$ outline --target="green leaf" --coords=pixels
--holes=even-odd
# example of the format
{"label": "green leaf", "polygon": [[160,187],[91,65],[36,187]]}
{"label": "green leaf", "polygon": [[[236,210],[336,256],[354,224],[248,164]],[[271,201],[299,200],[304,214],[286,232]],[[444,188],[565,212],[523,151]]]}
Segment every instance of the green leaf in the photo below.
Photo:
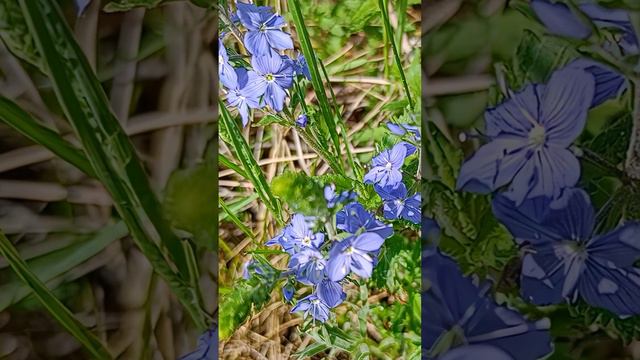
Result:
{"label": "green leaf", "polygon": [[[79,240],[68,246],[62,248],[26,261],[30,271],[43,282],[48,284],[51,281],[55,280],[105,249],[108,245],[121,238],[127,235],[128,232],[124,222],[120,222],[108,226],[86,239]],[[7,279],[0,287],[0,311],[4,310],[10,306],[20,301],[30,294],[33,291],[18,279]]]}
{"label": "green leaf", "polygon": [[579,54],[571,42],[557,37],[548,35],[539,36],[531,30],[526,30],[517,49],[516,54],[513,58],[512,71],[509,75],[511,88],[516,89],[520,89],[527,83],[546,83],[552,71],[564,65],[570,60],[579,56]]}
{"label": "green leaf", "polygon": [[297,172],[288,171],[273,179],[271,185],[274,195],[280,197],[295,212],[318,216],[328,214],[323,192],[323,187],[316,179],[308,176],[303,171]]}
{"label": "green leaf", "polygon": [[24,110],[7,98],[0,96],[0,119],[8,125],[28,138],[36,143],[44,146],[64,160],[70,163],[89,176],[95,177],[94,171],[84,153],[65,140],[56,132],[40,124]]}
{"label": "green leaf", "polygon": [[272,292],[279,278],[279,271],[267,272],[265,276],[259,275],[255,273],[247,280],[243,279],[234,284],[233,288],[227,293],[221,296],[219,308],[219,330],[220,340],[225,340],[229,338],[237,328],[241,326],[249,317],[252,310],[257,312],[269,301]]}
{"label": "green leaf", "polygon": [[[287,0],[293,17],[303,53],[308,65],[311,76],[311,81],[323,116],[325,128],[330,134],[336,157],[340,160],[340,142],[331,108],[325,90],[319,70],[319,62],[313,49],[301,10],[300,4],[298,0]],[[338,160],[337,164],[340,168],[333,168],[334,164],[330,164],[335,172],[344,173],[342,165]]]}
{"label": "green leaf", "polygon": [[[38,50],[42,55],[47,68],[56,70],[50,72],[51,81],[57,98],[66,116],[73,128],[97,176],[113,197],[115,206],[127,225],[134,239],[157,273],[167,282],[199,328],[206,329],[206,314],[198,305],[196,291],[188,286],[191,282],[185,249],[164,218],[160,204],[152,190],[144,169],[129,139],[110,109],[106,95],[65,21],[56,2],[44,0],[20,0],[20,4],[27,23],[34,37]],[[175,264],[179,272],[173,270],[171,262]]]}
{"label": "green leaf", "polygon": [[255,239],[255,235],[253,233],[238,217],[235,212],[230,209],[220,197],[219,199],[219,204],[223,211],[232,222],[251,239]]}
{"label": "green leaf", "polygon": [[73,315],[51,292],[35,274],[30,269],[28,265],[24,262],[11,242],[7,238],[0,230],[0,254],[4,257],[21,280],[32,289],[34,294],[42,304],[59,323],[64,328],[79,341],[92,356],[97,359],[112,359],[109,352],[96,336],[86,329],[82,325]]}
{"label": "green leaf", "polygon": [[21,14],[20,4],[14,0],[0,0],[0,36],[11,52],[18,57],[34,66],[44,73],[47,72],[41,57],[38,51],[33,37],[24,18]]}
{"label": "green leaf", "polygon": [[243,170],[247,178],[252,184],[263,202],[272,213],[277,222],[281,225],[285,225],[282,215],[282,210],[279,201],[273,195],[265,177],[253,154],[251,149],[242,135],[238,126],[222,102],[219,107],[221,114],[219,130],[221,134],[227,134],[222,138],[230,145],[234,152],[236,157],[242,165]]}
{"label": "green leaf", "polygon": [[113,12],[128,11],[134,8],[143,7],[149,9],[159,6],[159,5],[167,0],[112,0],[103,7],[103,11],[108,12]]}
{"label": "green leaf", "polygon": [[216,211],[215,200],[217,196],[217,181],[218,171],[212,163],[202,163],[191,169],[181,169],[173,172],[168,181],[165,191],[164,208],[168,218],[174,227],[191,233],[198,244],[214,251],[215,245],[215,237],[217,233],[216,222],[211,220],[216,218]]}

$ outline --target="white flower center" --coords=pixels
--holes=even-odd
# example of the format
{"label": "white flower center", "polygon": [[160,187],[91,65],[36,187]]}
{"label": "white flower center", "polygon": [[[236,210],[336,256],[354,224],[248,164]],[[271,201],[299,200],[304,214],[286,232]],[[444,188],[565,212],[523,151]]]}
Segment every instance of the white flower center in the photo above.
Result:
{"label": "white flower center", "polygon": [[394,201],[396,206],[400,206],[403,205],[403,201],[399,199],[398,199]]}
{"label": "white flower center", "polygon": [[385,169],[388,171],[392,169],[393,165],[391,162],[387,162],[385,166]]}
{"label": "white flower center", "polygon": [[345,254],[351,254],[353,253],[355,249],[354,250],[353,246],[348,247],[345,251]]}
{"label": "white flower center", "polygon": [[302,243],[307,246],[309,246],[311,243],[311,238],[309,236],[305,236],[302,240]]}
{"label": "white flower center", "polygon": [[266,74],[265,77],[266,81],[271,82],[273,82],[275,79],[274,75],[270,73],[268,74]]}
{"label": "white flower center", "polygon": [[316,305],[321,301],[318,299],[314,299],[310,301],[312,303],[310,304]]}
{"label": "white flower center", "polygon": [[536,124],[530,131],[528,136],[529,140],[529,143],[533,145],[540,146],[544,144],[545,142],[546,136],[546,132],[544,127],[540,125]]}

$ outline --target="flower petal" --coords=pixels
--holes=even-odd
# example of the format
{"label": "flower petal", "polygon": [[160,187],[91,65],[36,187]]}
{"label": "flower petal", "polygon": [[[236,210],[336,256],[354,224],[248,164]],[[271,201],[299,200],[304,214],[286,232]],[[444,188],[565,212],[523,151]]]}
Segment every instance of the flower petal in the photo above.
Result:
{"label": "flower petal", "polygon": [[352,246],[357,249],[368,252],[377,251],[381,247],[385,240],[378,234],[373,232],[367,232],[357,236],[352,242]]}
{"label": "flower petal", "polygon": [[585,39],[591,35],[591,29],[585,24],[571,11],[567,5],[558,2],[553,3],[548,0],[531,0],[531,6],[536,15],[543,24],[548,28],[551,33],[563,36],[581,39]]}
{"label": "flower petal", "polygon": [[484,145],[477,150],[474,155],[463,163],[457,182],[457,188],[473,192],[486,193],[493,191],[511,181],[516,174],[525,163],[525,157],[526,153],[524,149],[527,144],[527,138],[500,136],[489,143]]}
{"label": "flower petal", "polygon": [[606,234],[594,238],[588,245],[589,253],[594,257],[599,259],[604,263],[611,262],[619,267],[628,267],[633,266],[636,261],[640,258],[640,223],[636,222],[629,222]]}
{"label": "flower petal", "polygon": [[540,118],[539,109],[539,104],[544,85],[528,85],[521,91],[517,93],[512,97],[494,108],[487,109],[485,113],[486,135],[493,137],[506,134],[520,137],[527,138],[531,129],[537,124]]}
{"label": "flower petal", "polygon": [[545,89],[541,106],[541,124],[546,128],[547,143],[565,147],[569,146],[582,131],[585,125],[588,110],[594,97],[595,85],[595,80],[593,76],[585,71],[570,67],[566,67],[553,73]]}

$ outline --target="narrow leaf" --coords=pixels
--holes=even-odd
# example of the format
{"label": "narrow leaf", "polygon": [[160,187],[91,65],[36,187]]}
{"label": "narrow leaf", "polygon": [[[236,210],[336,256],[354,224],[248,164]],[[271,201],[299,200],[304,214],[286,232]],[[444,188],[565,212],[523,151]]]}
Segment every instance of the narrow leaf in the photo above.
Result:
{"label": "narrow leaf", "polygon": [[73,315],[50,291],[42,282],[40,279],[31,272],[28,266],[21,258],[14,246],[0,230],[0,253],[8,262],[16,274],[33,290],[34,294],[42,304],[49,312],[60,324],[64,328],[79,341],[92,356],[96,359],[112,359],[111,355],[101,342],[76,319]]}

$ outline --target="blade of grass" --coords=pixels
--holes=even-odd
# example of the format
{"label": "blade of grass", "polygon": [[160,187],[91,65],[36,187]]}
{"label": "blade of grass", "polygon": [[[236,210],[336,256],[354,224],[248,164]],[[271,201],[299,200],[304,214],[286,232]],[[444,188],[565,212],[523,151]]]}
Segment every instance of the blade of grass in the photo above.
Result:
{"label": "blade of grass", "polygon": [[242,165],[246,177],[253,185],[261,199],[274,216],[279,225],[284,225],[284,221],[282,215],[282,210],[278,201],[273,195],[261,169],[257,162],[253,157],[252,149],[248,145],[239,128],[222,102],[219,105],[221,117],[219,132],[224,133],[220,138],[227,139],[237,158]]}
{"label": "blade of grass", "polygon": [[4,257],[21,280],[25,282],[29,287],[33,289],[34,294],[51,315],[58,321],[60,325],[76,338],[95,359],[113,359],[108,351],[95,335],[85,328],[73,315],[51,292],[42,282],[41,280],[30,271],[29,267],[21,258],[14,246],[6,237],[2,231],[0,231],[0,254]]}
{"label": "blade of grass", "polygon": [[334,91],[333,90],[325,67],[321,60],[319,63],[331,94],[332,102],[334,109],[334,113],[341,130],[341,135],[342,135],[348,160],[356,176],[359,180],[362,176],[361,167],[356,163],[350,148],[349,143],[347,132],[344,121],[341,117]]}
{"label": "blade of grass", "polygon": [[255,236],[252,232],[235,214],[226,204],[223,199],[219,197],[219,204],[220,206],[227,215],[229,219],[230,220],[242,231],[250,238],[255,241]]}
{"label": "blade of grass", "polygon": [[230,169],[237,173],[240,176],[246,179],[248,179],[248,178],[245,172],[237,165],[227,158],[222,154],[218,154],[218,162],[225,167]]}
{"label": "blade of grass", "polygon": [[[51,281],[63,275],[69,271],[97,254],[115,241],[127,235],[128,231],[123,221],[106,227],[87,239],[82,240],[61,249],[30,259],[26,261],[30,271],[42,281],[47,284]],[[25,298],[31,293],[31,289],[18,279],[7,279],[0,288],[0,312]]]}
{"label": "blade of grass", "polygon": [[95,178],[94,170],[83,152],[65,140],[56,132],[38,123],[30,114],[23,110],[16,104],[6,98],[0,95],[0,119],[6,124],[36,143],[44,146],[61,158],[73,165],[86,174]]}
{"label": "blade of grass", "polygon": [[401,61],[394,37],[389,18],[387,0],[378,0],[378,4],[380,8],[382,16],[387,39],[390,41],[394,56],[397,67],[402,80],[406,95],[411,109],[414,107],[410,92]]}
{"label": "blade of grass", "polygon": [[[240,211],[249,205],[259,197],[257,194],[252,194],[248,196],[243,198],[242,197],[226,205],[231,212],[236,213]],[[227,214],[223,212],[218,212],[218,222],[221,222],[227,219]]]}
{"label": "blade of grass", "polygon": [[311,76],[311,80],[323,117],[327,129],[331,137],[337,161],[341,168],[332,170],[344,175],[344,171],[342,168],[342,163],[338,160],[341,158],[340,153],[340,144],[339,137],[337,133],[336,126],[329,102],[324,88],[318,65],[318,60],[313,49],[304,21],[298,0],[288,0],[288,4],[291,10],[300,42],[301,47],[309,68]]}
{"label": "blade of grass", "polygon": [[189,287],[190,281],[186,254],[181,242],[173,232],[164,218],[160,204],[152,190],[144,169],[130,141],[110,109],[107,97],[67,25],[56,2],[44,0],[20,0],[22,11],[46,66],[50,71],[52,84],[58,100],[82,145],[97,176],[112,195],[116,208],[128,227],[135,241],[157,272],[169,285],[199,328],[206,329],[205,313],[198,305],[195,291]]}

